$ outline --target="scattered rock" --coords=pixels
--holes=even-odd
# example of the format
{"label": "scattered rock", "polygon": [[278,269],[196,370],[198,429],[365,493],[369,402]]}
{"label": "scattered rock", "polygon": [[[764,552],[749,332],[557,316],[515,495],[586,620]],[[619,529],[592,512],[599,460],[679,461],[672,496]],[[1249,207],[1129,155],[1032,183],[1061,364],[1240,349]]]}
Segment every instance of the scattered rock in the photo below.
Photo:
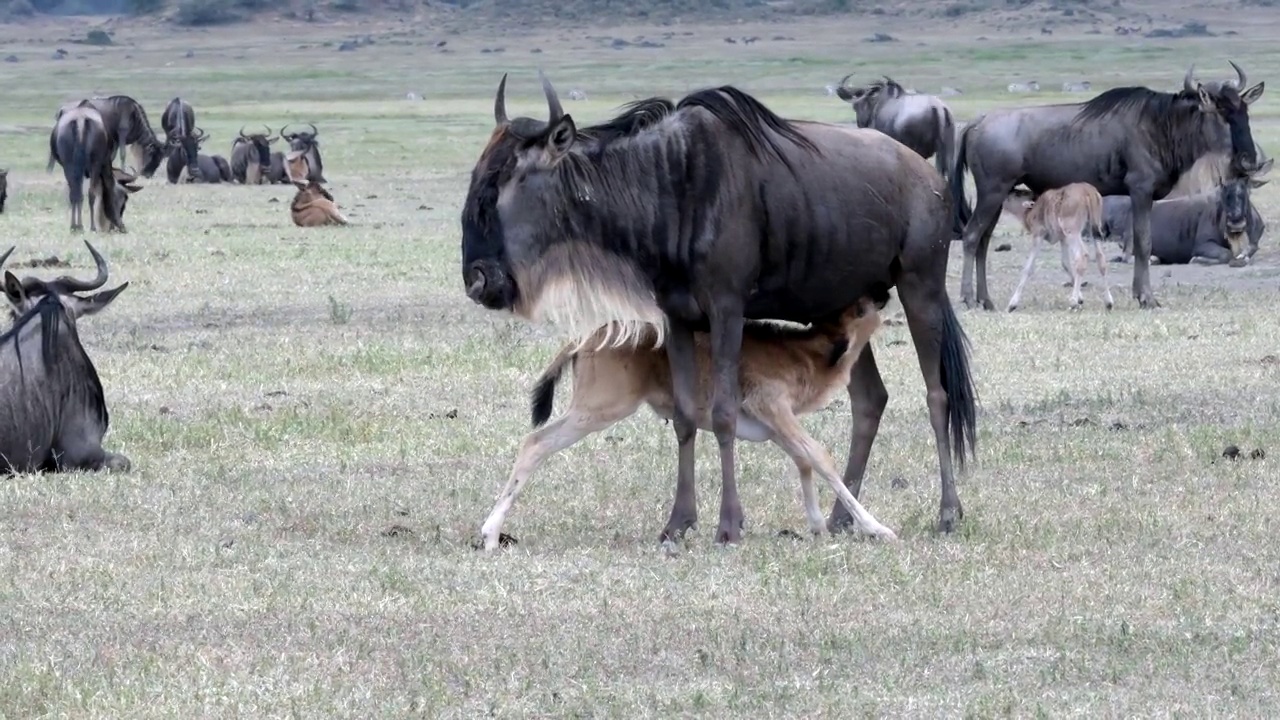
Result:
{"label": "scattered rock", "polygon": [[1229,460],[1235,460],[1239,458],[1240,454],[1240,449],[1235,445],[1228,445],[1222,452],[1222,457]]}
{"label": "scattered rock", "polygon": [[19,58],[15,55],[10,55],[6,57],[5,56],[4,61],[8,63],[15,63],[20,62]]}
{"label": "scattered rock", "polygon": [[235,542],[235,538],[232,536],[224,536],[219,540],[218,545],[220,549],[229,549],[233,546]]}
{"label": "scattered rock", "polygon": [[898,39],[886,33],[877,32],[864,39],[864,42],[873,43],[877,43],[898,42]]}
{"label": "scattered rock", "polygon": [[543,52],[541,48],[534,48],[530,50],[531,54],[540,54]]}
{"label": "scattered rock", "polygon": [[283,390],[273,390],[265,393],[265,397],[279,397],[288,395],[287,391]]}
{"label": "scattered rock", "polygon": [[455,408],[449,410],[442,415],[437,415],[434,413],[428,413],[428,419],[435,419],[439,417],[442,417],[446,419],[456,419],[458,416],[458,410]]}
{"label": "scattered rock", "polygon": [[46,258],[36,258],[28,260],[22,263],[15,264],[20,267],[38,268],[49,267],[70,267],[70,262],[59,259],[55,254]]}
{"label": "scattered rock", "polygon": [[1108,429],[1112,431],[1121,431],[1128,430],[1129,426],[1125,422],[1117,420],[1112,422],[1109,426]]}
{"label": "scattered rock", "polygon": [[435,47],[440,48],[442,48],[446,46],[447,42],[447,40],[442,40],[435,43]]}
{"label": "scattered rock", "polygon": [[1149,38],[1167,38],[1176,39],[1196,37],[1215,37],[1216,33],[1210,32],[1207,28],[1206,24],[1196,21],[1187,21],[1180,28],[1168,29],[1155,29],[1145,33],[1144,37]]}
{"label": "scattered rock", "polygon": [[409,528],[398,524],[393,524],[380,532],[381,537],[394,538],[410,538],[416,534]]}
{"label": "scattered rock", "polygon": [[196,57],[195,56],[195,54],[193,50],[188,50],[184,56],[184,57],[188,59]]}
{"label": "scattered rock", "polygon": [[908,481],[903,477],[896,477],[891,480],[890,485],[891,489],[896,490],[904,490],[908,488]]}
{"label": "scattered rock", "polygon": [[1266,455],[1265,450],[1261,448],[1255,448],[1250,454],[1250,459],[1257,460],[1265,459]]}
{"label": "scattered rock", "polygon": [[1080,417],[1072,419],[1067,423],[1072,427],[1085,427],[1091,425],[1093,421],[1089,417]]}
{"label": "scattered rock", "polygon": [[158,409],[158,414],[163,415],[167,415],[172,414],[173,411],[166,404]]}
{"label": "scattered rock", "polygon": [[278,198],[272,197],[274,198],[269,198],[267,202],[270,203],[276,203],[280,202]]}
{"label": "scattered rock", "polygon": [[777,537],[799,540],[803,539],[801,535],[793,530],[784,528],[780,530],[776,533]]}
{"label": "scattered rock", "polygon": [[[355,51],[360,46],[354,41],[344,41],[338,46],[337,51],[342,52],[346,52]],[[484,52],[490,52],[487,48],[481,51]]]}
{"label": "scattered rock", "polygon": [[1280,362],[1280,358],[1273,354],[1269,354],[1260,359],[1260,363],[1263,365],[1274,365]]}
{"label": "scattered rock", "polygon": [[1012,245],[1009,243],[1002,243],[991,249],[995,252],[1007,252],[1012,250]]}

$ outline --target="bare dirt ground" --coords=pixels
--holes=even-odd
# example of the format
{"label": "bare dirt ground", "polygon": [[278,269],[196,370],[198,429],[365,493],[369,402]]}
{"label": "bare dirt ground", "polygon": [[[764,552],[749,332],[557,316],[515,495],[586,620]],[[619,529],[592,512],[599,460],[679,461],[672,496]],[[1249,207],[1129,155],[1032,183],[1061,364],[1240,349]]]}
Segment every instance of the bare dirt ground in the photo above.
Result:
{"label": "bare dirt ground", "polygon": [[[1046,258],[1016,314],[963,311],[981,403],[978,461],[959,480],[967,517],[955,537],[934,535],[939,481],[919,370],[905,327],[887,327],[873,344],[890,396],[861,500],[903,539],[898,545],[779,535],[804,528],[793,465],[774,447],[740,444],[739,470],[749,534],[738,548],[715,548],[704,526],[671,556],[654,543],[674,493],[673,432],[646,410],[548,461],[518,502],[506,528],[519,544],[488,556],[471,548],[528,425],[528,390],[562,340],[552,331],[478,308],[465,298],[459,271],[459,216],[468,176],[492,128],[492,94],[505,71],[512,113],[544,114],[535,69],[544,68],[581,121],[603,120],[632,98],[734,82],[787,116],[851,122],[851,110],[823,90],[843,76],[892,76],[923,91],[962,87],[948,102],[964,121],[994,107],[1082,99],[1053,90],[1066,81],[1176,88],[1191,62],[1203,77],[1229,74],[1229,57],[1261,81],[1277,66],[1277,11],[1263,6],[1129,4],[1084,23],[1047,7],[943,16],[888,5],[885,15],[711,24],[462,26],[462,18],[285,20],[191,32],[148,21],[113,21],[114,47],[71,44],[102,21],[74,18],[0,26],[0,74],[0,165],[11,170],[2,228],[17,247],[10,268],[55,256],[70,267],[22,268],[41,277],[91,272],[82,238],[69,234],[64,181],[44,170],[53,111],[68,98],[122,92],[143,101],[155,126],[169,97],[189,98],[214,152],[227,155],[240,125],[315,122],[332,191],[352,226],[308,231],[289,224],[284,186],[170,186],[158,175],[129,203],[127,236],[91,236],[129,290],[79,331],[102,376],[112,420],[105,444],[133,459],[132,474],[7,477],[0,491],[0,717],[472,717],[867,716],[1273,716],[1277,707],[1276,457],[1280,449],[1280,328],[1273,314],[1280,254],[1269,232],[1252,267],[1154,267],[1160,310],[1142,313],[1128,294],[1128,266],[1111,265],[1119,304],[1105,313],[1091,272],[1084,310],[1070,313],[1056,258]],[[1007,219],[996,237],[1014,250],[990,256],[994,300],[1008,298],[1025,257],[1028,239]],[[843,463],[849,438],[849,403],[842,398],[804,423]],[[700,514],[714,518],[719,485],[714,441],[698,445]],[[1255,138],[1274,156],[1280,130],[1272,89],[1250,110]],[[1169,40],[1141,35],[1201,19],[1215,37]],[[1253,196],[1271,228],[1280,222],[1280,191],[1268,184]],[[1011,96],[1004,86],[1035,78],[1044,92]],[[949,289],[957,297],[961,248],[952,247]],[[897,42],[862,42],[879,31]]]}

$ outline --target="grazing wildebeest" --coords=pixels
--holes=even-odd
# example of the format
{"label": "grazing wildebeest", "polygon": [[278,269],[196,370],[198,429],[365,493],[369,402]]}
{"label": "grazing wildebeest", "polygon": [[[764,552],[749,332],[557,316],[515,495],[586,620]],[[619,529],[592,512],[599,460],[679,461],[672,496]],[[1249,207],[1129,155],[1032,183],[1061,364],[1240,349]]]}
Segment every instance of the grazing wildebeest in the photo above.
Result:
{"label": "grazing wildebeest", "polygon": [[1062,265],[1072,280],[1071,308],[1078,309],[1083,303],[1081,288],[1089,259],[1083,236],[1089,235],[1102,280],[1104,303],[1107,310],[1112,309],[1114,302],[1107,275],[1107,262],[1101,246],[1102,198],[1095,188],[1087,183],[1072,183],[1064,187],[1048,190],[1033,199],[1030,191],[1019,188],[1008,196],[1003,207],[1020,220],[1024,228],[1032,238],[1032,245],[1020,279],[1007,305],[1007,310],[1012,311],[1018,307],[1024,286],[1033,274],[1037,255],[1045,246],[1057,243],[1061,245]]}
{"label": "grazing wildebeest", "polygon": [[198,127],[192,126],[189,130],[184,129],[181,136],[175,135],[168,146],[168,158],[166,162],[166,175],[169,183],[176,184],[182,181],[184,171],[188,182],[200,182],[199,148],[207,138],[206,133]]}
{"label": "grazing wildebeest", "polygon": [[233,144],[230,163],[234,181],[244,184],[261,184],[266,182],[271,163],[270,152],[270,145],[280,139],[279,136],[272,137],[273,131],[269,126],[264,125],[266,132],[246,135],[243,125]]}
{"label": "grazing wildebeest", "polygon": [[166,136],[167,144],[171,146],[179,142],[195,129],[195,117],[194,110],[190,104],[179,97],[174,97],[166,106],[161,119],[162,128]]}
{"label": "grazing wildebeest", "polygon": [[320,184],[313,181],[295,181],[294,185],[298,190],[290,205],[291,218],[296,226],[303,227],[316,227],[328,225],[348,225],[348,220],[338,209],[332,195]]}
{"label": "grazing wildebeest", "polygon": [[[29,277],[20,281],[8,270],[4,276],[4,291],[11,308],[13,324],[0,340],[0,472],[33,472],[91,470],[129,471],[131,463],[124,455],[103,451],[102,439],[108,429],[109,417],[100,379],[79,338],[76,319],[102,311],[130,284],[84,297],[74,294],[99,289],[107,280],[106,262],[93,246],[86,242],[98,268],[97,278],[87,282],[64,276],[50,282]],[[12,248],[0,260],[6,260]]]}
{"label": "grazing wildebeest", "polygon": [[850,88],[845,84],[850,76],[845,76],[837,90],[839,98],[852,104],[858,127],[876,129],[892,137],[927,159],[934,158],[937,170],[944,178],[948,177],[952,163],[955,134],[955,124],[952,112],[940,98],[932,95],[907,95],[900,84],[886,76],[863,87]]}
{"label": "grazing wildebeest", "polygon": [[4,208],[7,197],[7,177],[8,169],[0,169],[0,213],[4,213]]}
{"label": "grazing wildebeest", "polygon": [[308,178],[309,181],[323,183],[328,181],[323,177],[322,161],[318,145],[318,131],[314,124],[308,123],[311,128],[311,132],[297,131],[299,132],[285,133],[285,127],[281,129],[280,136],[284,138],[289,142],[291,150],[306,152],[310,170]]}
{"label": "grazing wildebeest", "polygon": [[[109,139],[112,154],[119,153],[121,165],[126,164],[126,149],[132,147],[138,157],[142,177],[151,178],[166,154],[166,145],[160,142],[154,133],[143,107],[132,98],[122,95],[95,97],[87,100],[100,114]],[[55,117],[55,124],[65,111],[77,106],[79,102],[64,104]],[[52,169],[52,159],[48,167]]]}
{"label": "grazing wildebeest", "polygon": [[[662,539],[676,538],[697,521],[693,476],[697,366],[693,332],[709,330],[713,364],[712,426],[720,448],[722,483],[718,542],[739,541],[744,519],[736,487],[734,452],[739,406],[739,361],[744,318],[831,323],[875,286],[897,287],[925,381],[941,479],[940,529],[950,531],[962,517],[952,466],[975,441],[976,397],[969,370],[967,339],[946,295],[945,280],[952,207],[944,181],[921,156],[879,131],[780,118],[753,97],[731,86],[693,92],[675,104],[661,97],[637,101],[610,122],[579,131],[546,78],[542,78],[550,119],[507,118],[504,75],[495,100],[495,128],[476,165],[462,213],[462,277],[468,297],[487,308],[508,310],[528,319],[562,321],[579,337],[614,321],[616,345],[653,326],[670,360],[675,406],[673,424],[679,447],[676,497]],[[869,348],[856,359],[848,387],[854,418],[846,483],[855,498],[888,396]],[[846,527],[850,515],[837,502],[829,526]]]}
{"label": "grazing wildebeest", "polygon": [[100,197],[91,192],[89,198],[92,231],[107,230],[113,226],[123,232],[123,223],[115,213],[117,188],[112,170],[110,143],[101,114],[87,101],[81,101],[76,106],[59,113],[59,118],[50,134],[50,171],[54,162],[62,166],[67,184],[72,231],[83,231],[82,217],[84,197],[84,179],[99,183],[103,190],[102,204],[109,227],[99,228],[94,207]]}
{"label": "grazing wildebeest", "polygon": [[[89,192],[91,200],[91,207],[95,202],[94,219],[98,226],[104,228],[108,231],[114,230],[124,232],[123,216],[130,195],[142,190],[142,186],[135,184],[137,176],[117,168],[112,168],[114,188],[111,200],[105,199],[103,191],[103,187],[98,177],[91,180]],[[106,211],[106,205],[108,201],[113,202],[115,216],[119,219],[117,223],[111,223]]]}
{"label": "grazing wildebeest", "polygon": [[[1163,264],[1228,264],[1233,267],[1245,266],[1257,251],[1267,224],[1251,201],[1250,191],[1269,182],[1258,177],[1271,169],[1273,160],[1269,159],[1247,176],[1234,178],[1215,189],[1194,195],[1156,201],[1151,210],[1152,256]],[[1115,259],[1124,262],[1132,251],[1131,202],[1126,196],[1108,196],[1104,201],[1102,232],[1104,237],[1117,241],[1121,247],[1121,256]]]}
{"label": "grazing wildebeest", "polygon": [[[812,475],[814,470],[827,481],[862,533],[889,539],[897,537],[856,500],[842,482],[829,453],[808,434],[797,419],[826,407],[837,392],[849,385],[851,367],[881,323],[880,311],[889,298],[886,289],[878,301],[866,298],[845,313],[840,324],[827,328],[803,329],[750,321],[743,328],[740,383],[741,406],[737,431],[739,439],[758,442],[772,441],[791,457],[799,470],[802,502],[810,531],[816,535],[826,530]],[[651,407],[658,416],[669,420],[675,415],[671,368],[665,350],[657,344],[657,333],[650,329],[633,345],[592,350],[581,347],[607,343],[610,328],[602,328],[583,343],[568,342],[539,379],[532,396],[533,431],[524,438],[508,481],[480,531],[486,551],[497,548],[505,518],[532,473],[551,455],[634,414],[643,404]],[[712,431],[710,394],[713,383],[710,341],[706,333],[695,333],[695,350],[699,381],[696,424],[700,430]],[[548,424],[557,382],[568,364],[573,367],[573,394],[568,411]]]}
{"label": "grazing wildebeest", "polygon": [[[1133,203],[1133,231],[1136,253],[1132,293],[1142,308],[1158,307],[1149,277],[1151,202],[1165,196],[1180,177],[1201,156],[1214,151],[1230,152],[1235,166],[1248,170],[1255,165],[1256,155],[1247,108],[1263,94],[1262,82],[1242,93],[1227,85],[1192,84],[1192,69],[1188,69],[1181,92],[1167,94],[1144,87],[1116,87],[1082,103],[1058,104],[993,111],[979,118],[960,135],[957,165],[950,179],[956,210],[965,226],[961,296],[966,305],[995,309],[987,290],[986,259],[989,242],[1004,201],[1015,185],[1022,183],[1035,194],[1076,182],[1089,182],[1103,195],[1128,193]],[[972,166],[977,197],[972,216],[964,195],[964,168]],[[1234,63],[1241,87],[1245,85],[1245,73]],[[977,268],[977,293],[974,289],[974,264]]]}

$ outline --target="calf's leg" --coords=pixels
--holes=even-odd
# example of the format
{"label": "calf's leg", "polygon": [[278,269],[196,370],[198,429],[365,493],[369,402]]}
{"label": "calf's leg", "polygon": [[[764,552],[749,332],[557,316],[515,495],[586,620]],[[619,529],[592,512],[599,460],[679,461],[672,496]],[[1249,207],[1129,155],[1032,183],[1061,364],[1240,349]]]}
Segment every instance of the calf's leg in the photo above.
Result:
{"label": "calf's leg", "polygon": [[1107,272],[1107,263],[1101,241],[1098,237],[1094,236],[1091,240],[1102,284],[1103,292],[1104,305],[1107,310],[1112,310],[1114,303],[1114,299],[1110,287]]}
{"label": "calf's leg", "polygon": [[1026,284],[1033,274],[1038,253],[1049,242],[1039,233],[1032,235],[1032,244],[1028,256],[1018,283],[1008,302],[1006,310],[1010,313],[1019,306],[1022,292]]}
{"label": "calf's leg", "polygon": [[1069,254],[1071,265],[1071,271],[1073,279],[1073,288],[1071,298],[1071,307],[1078,310],[1083,304],[1083,297],[1081,289],[1083,282],[1083,277],[1088,261],[1080,234],[1072,232],[1064,235],[1063,242],[1063,248],[1064,254]]}
{"label": "calf's leg", "polygon": [[[888,400],[888,395],[874,358],[872,347],[868,343],[852,367],[848,390],[852,420],[850,447],[844,483],[854,497],[859,497],[871,449]],[[828,529],[834,533],[852,525],[852,518],[843,504],[837,498],[827,522]]]}

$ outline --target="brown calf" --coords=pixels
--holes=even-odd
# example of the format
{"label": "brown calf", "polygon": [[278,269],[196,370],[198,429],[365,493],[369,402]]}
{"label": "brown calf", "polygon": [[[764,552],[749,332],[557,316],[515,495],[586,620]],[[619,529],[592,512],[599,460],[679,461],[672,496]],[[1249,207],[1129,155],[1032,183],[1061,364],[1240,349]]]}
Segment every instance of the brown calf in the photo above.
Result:
{"label": "brown calf", "polygon": [[1088,263],[1088,256],[1084,241],[1086,230],[1094,250],[1102,280],[1105,307],[1110,310],[1114,303],[1107,275],[1107,263],[1101,246],[1102,198],[1098,191],[1089,183],[1073,183],[1063,187],[1047,191],[1034,198],[1029,191],[1017,188],[1005,200],[1004,209],[1020,219],[1025,229],[1032,237],[1032,246],[1020,279],[1008,303],[1007,311],[1013,311],[1019,304],[1022,291],[1033,272],[1037,254],[1044,245],[1061,243],[1062,263],[1072,281],[1071,307],[1076,310],[1084,304],[1081,290],[1084,272]]}
{"label": "brown calf", "polygon": [[112,172],[116,187],[114,192],[115,210],[115,217],[120,218],[119,225],[110,221],[106,208],[102,184],[98,178],[91,179],[89,190],[89,199],[96,227],[105,232],[115,231],[122,233],[127,232],[123,223],[123,215],[130,195],[143,189],[141,185],[136,185],[137,176],[113,166]]}
{"label": "brown calf", "polygon": [[[802,501],[810,531],[820,535],[826,527],[813,480],[814,469],[826,480],[854,519],[855,526],[867,535],[896,540],[896,535],[872,516],[846,488],[829,453],[805,431],[798,418],[825,407],[834,395],[848,388],[851,368],[880,324],[885,298],[874,303],[867,299],[845,313],[839,326],[799,330],[748,321],[743,330],[740,371],[741,408],[737,423],[737,438],[754,442],[772,441],[789,454],[799,469]],[[672,419],[674,411],[671,371],[664,347],[656,347],[656,330],[646,329],[633,345],[596,350],[579,348],[603,345],[611,328],[605,325],[581,343],[568,343],[542,374],[532,395],[534,430],[525,437],[507,483],[481,529],[485,550],[497,549],[503,524],[516,498],[537,467],[551,455],[634,414],[642,404],[648,404],[661,418]],[[695,339],[700,391],[696,419],[698,429],[712,430],[710,393],[712,386],[709,334],[697,332]],[[551,412],[556,382],[568,364],[573,364],[573,392],[569,411],[543,426]]]}
{"label": "brown calf", "polygon": [[317,182],[294,181],[294,186],[299,188],[290,205],[291,218],[296,226],[303,227],[315,227],[329,225],[347,225],[348,221],[338,209],[332,195]]}

